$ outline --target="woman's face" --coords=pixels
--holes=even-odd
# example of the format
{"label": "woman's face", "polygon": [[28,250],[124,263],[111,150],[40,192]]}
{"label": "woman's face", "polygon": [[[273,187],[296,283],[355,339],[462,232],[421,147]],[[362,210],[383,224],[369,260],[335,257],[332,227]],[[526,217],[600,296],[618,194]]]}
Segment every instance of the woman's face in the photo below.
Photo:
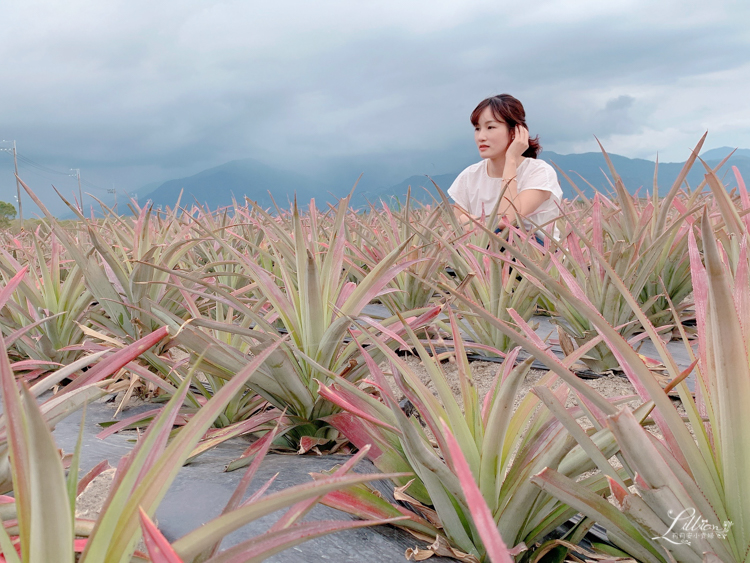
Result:
{"label": "woman's face", "polygon": [[486,159],[493,159],[504,156],[507,149],[511,141],[511,138],[508,126],[504,121],[494,115],[490,107],[486,107],[481,113],[477,124],[475,127],[475,139],[481,158]]}

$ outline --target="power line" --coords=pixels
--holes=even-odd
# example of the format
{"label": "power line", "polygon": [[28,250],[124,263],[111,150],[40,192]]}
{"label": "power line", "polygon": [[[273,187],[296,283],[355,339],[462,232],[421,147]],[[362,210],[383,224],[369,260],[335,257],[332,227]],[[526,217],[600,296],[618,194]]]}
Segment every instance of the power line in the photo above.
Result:
{"label": "power line", "polygon": [[[39,172],[45,173],[49,175],[72,177],[77,177],[76,174],[72,174],[69,172],[75,170],[80,175],[80,169],[71,169],[67,172],[54,169],[39,163],[17,152],[17,157],[20,163],[35,169]],[[104,192],[108,190],[83,178],[80,178],[80,183],[89,188]]]}
{"label": "power line", "polygon": [[38,163],[19,153],[17,156],[19,160],[29,166],[45,172],[49,174],[53,174],[63,176],[67,176],[71,175],[67,172],[58,171]]}
{"label": "power line", "polygon": [[[8,152],[12,151],[14,162],[15,177],[17,190],[17,194],[16,198],[19,210],[20,227],[23,231],[23,216],[22,205],[18,172],[17,155],[16,141],[14,139],[12,149],[1,149]],[[9,141],[3,141],[4,143]]]}
{"label": "power line", "polygon": [[[0,152],[4,152],[13,153],[15,166],[15,173],[18,178],[18,166],[19,162],[24,167],[34,169],[36,173],[45,176],[50,179],[55,179],[61,177],[74,177],[78,180],[79,196],[79,205],[83,208],[82,186],[86,187],[90,190],[94,190],[104,193],[115,193],[115,207],[116,205],[116,193],[113,188],[111,190],[100,186],[81,177],[80,168],[71,169],[67,172],[55,169],[35,161],[28,157],[17,152],[14,140],[12,148],[0,148]],[[23,228],[23,218],[20,194],[20,186],[16,178],[18,194],[16,198],[18,203],[21,225]],[[10,143],[10,141],[1,141],[4,143]]]}

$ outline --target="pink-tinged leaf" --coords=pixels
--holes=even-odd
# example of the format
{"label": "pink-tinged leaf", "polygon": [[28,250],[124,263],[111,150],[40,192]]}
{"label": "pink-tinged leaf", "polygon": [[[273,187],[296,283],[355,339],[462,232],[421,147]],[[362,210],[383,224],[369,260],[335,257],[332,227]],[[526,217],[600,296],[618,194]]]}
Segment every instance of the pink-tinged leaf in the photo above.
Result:
{"label": "pink-tinged leaf", "polygon": [[[386,430],[380,429],[354,415],[345,412],[341,412],[324,419],[342,433],[353,444],[360,449],[370,447],[368,457],[381,472],[412,472],[412,467],[407,460],[397,436]],[[421,502],[428,503],[429,497],[421,482],[417,480],[410,489],[410,494]],[[409,481],[406,477],[395,481],[400,485],[404,485]]]}
{"label": "pink-tinged leaf", "polygon": [[164,326],[120,350],[101,361],[94,367],[70,384],[67,389],[70,390],[76,389],[84,385],[97,382],[116,372],[120,369],[158,343],[169,335],[169,328]]}
{"label": "pink-tinged leaf", "polygon": [[25,265],[14,277],[10,279],[6,285],[0,292],[0,308],[2,308],[18,286],[22,282],[24,277],[29,269],[29,265]]}
{"label": "pink-tinged leaf", "polygon": [[[8,559],[2,554],[0,554],[0,563],[20,563],[21,547],[20,542],[18,537],[13,537],[12,539],[13,543],[12,546],[8,546],[8,549],[14,549],[16,553],[7,553]],[[5,537],[10,541],[7,535]]]}
{"label": "pink-tinged leaf", "polygon": [[357,486],[326,494],[320,503],[365,520],[373,520],[405,516],[409,519],[402,521],[398,526],[416,531],[433,537],[438,532],[434,525],[412,511],[391,503],[374,493],[365,486]]}
{"label": "pink-tinged leaf", "polygon": [[156,387],[164,391],[169,394],[173,394],[176,392],[177,388],[147,369],[135,362],[132,361],[123,366],[128,370],[143,378],[147,382],[152,383]]}
{"label": "pink-tinged leaf", "polygon": [[[134,448],[119,460],[110,490],[110,494],[105,502],[102,514],[93,533],[94,546],[99,539],[98,530],[108,518],[117,518],[113,515],[118,509],[109,510],[113,504],[119,508],[127,502],[126,498],[139,482],[143,485],[144,468],[153,464],[155,460],[162,452],[172,430],[173,423],[178,410],[178,405],[182,405],[190,383],[190,379],[185,377],[177,393],[172,397],[165,408],[149,425],[145,433],[138,439]],[[133,519],[137,513],[138,506],[133,507]]]}
{"label": "pink-tinged leaf", "polygon": [[575,481],[549,468],[544,468],[541,472],[531,478],[532,482],[546,492],[554,495],[567,504],[589,517],[606,526],[607,530],[615,532],[627,542],[625,545],[629,553],[640,561],[664,561],[663,557],[659,550],[658,546],[647,541],[642,534],[619,509],[598,495],[584,487]]}
{"label": "pink-tinged leaf", "polygon": [[[386,418],[392,422],[394,421],[391,410],[372,394],[363,390],[360,386],[351,382],[344,377],[336,374],[331,388],[338,397],[355,407],[382,421]],[[367,378],[365,383],[377,390],[383,397],[387,396],[390,390],[386,392],[381,388],[379,383]]]}
{"label": "pink-tinged leaf", "polygon": [[335,308],[340,310],[340,308],[357,288],[357,284],[353,282],[346,282],[342,288],[338,296],[335,304]]}
{"label": "pink-tinged leaf", "polygon": [[685,220],[688,225],[693,225],[695,222],[695,218],[691,215],[686,215],[688,210],[686,206],[678,199],[673,199],[672,205],[680,216],[685,216]]}
{"label": "pink-tinged leaf", "polygon": [[356,415],[367,421],[391,431],[395,433],[400,433],[396,428],[386,423],[374,416],[358,408],[344,398],[338,393],[331,388],[319,382],[319,387],[318,391],[320,396],[343,409]]}
{"label": "pink-tinged leaf", "polygon": [[563,363],[569,369],[573,364],[579,360],[591,350],[603,341],[603,336],[600,334],[584,343],[576,349],[569,355],[564,358]]}
{"label": "pink-tinged leaf", "polygon": [[162,411],[163,407],[153,409],[145,412],[139,413],[109,426],[95,436],[101,440],[103,440],[111,435],[129,427],[131,425],[140,422],[145,422],[155,417]]}
{"label": "pink-tinged leaf", "polygon": [[325,417],[325,421],[335,428],[350,441],[353,445],[359,449],[365,446],[370,446],[369,458],[374,462],[388,449],[387,444],[385,440],[374,440],[367,423],[359,416],[346,412],[341,412]]}
{"label": "pink-tinged leaf", "polygon": [[84,550],[88,541],[88,538],[78,538],[74,540],[73,544],[74,544],[73,548],[75,553],[82,553]]}
{"label": "pink-tinged leaf", "polygon": [[314,538],[340,531],[394,523],[404,519],[402,517],[393,519],[370,521],[318,521],[301,523],[286,529],[267,533],[227,549],[205,563],[236,563],[244,561],[260,561],[270,556]]}
{"label": "pink-tinged leaf", "polygon": [[[743,178],[739,170],[736,166],[731,166],[736,179],[738,186],[743,210],[750,210],[750,195],[749,195]],[[749,232],[750,230],[750,214],[745,214],[742,218]]]}
{"label": "pink-tinged leaf", "polygon": [[[107,550],[108,557],[123,553],[137,533],[137,515],[139,506],[148,512],[154,511],[178,473],[193,447],[211,426],[217,417],[237,393],[244,388],[256,371],[285,340],[282,339],[270,344],[229,380],[224,385],[205,406],[201,408],[170,442],[145,476],[137,475],[138,485],[134,488],[126,488],[113,494],[109,507],[113,506],[112,499],[116,497],[118,510],[103,526],[101,517],[91,540],[97,543],[96,547]],[[162,433],[168,434],[170,420],[163,414],[152,425],[160,425]],[[176,411],[184,398],[183,394],[178,394],[170,400]],[[132,484],[134,472],[142,468],[133,465],[128,472],[127,478]],[[161,435],[150,436],[148,431],[146,437],[152,445],[158,442]],[[144,453],[139,451],[137,458],[138,463],[145,464]],[[189,380],[185,379],[181,385],[181,390],[186,392]],[[106,532],[97,534],[104,527]],[[96,551],[90,545],[87,550]]]}
{"label": "pink-tinged leaf", "polygon": [[55,362],[51,361],[37,360],[30,359],[16,362],[12,365],[15,371],[35,369],[40,367],[44,369],[55,366],[61,366],[62,364]]}
{"label": "pink-tinged leaf", "polygon": [[575,233],[571,231],[568,236],[567,248],[568,248],[574,261],[578,264],[585,264],[586,262],[582,251],[580,245],[580,240]]}
{"label": "pink-tinged leaf", "polygon": [[611,477],[607,475],[608,484],[613,495],[619,504],[620,507],[622,507],[626,497],[630,494],[628,490],[624,488]]}
{"label": "pink-tinged leaf", "polygon": [[431,308],[431,309],[415,318],[409,317],[411,318],[406,319],[407,324],[414,330],[429,324],[434,320],[441,314],[443,307],[441,306],[436,306]]}
{"label": "pink-tinged leaf", "polygon": [[285,320],[291,322],[297,317],[292,304],[286,294],[277,286],[276,282],[269,273],[269,272],[245,257],[240,255],[244,262],[254,275],[259,286],[264,294],[278,311],[282,314]]}
{"label": "pink-tinged leaf", "polygon": [[642,491],[646,491],[651,489],[650,485],[647,483],[639,473],[636,473],[633,480],[635,485]]}
{"label": "pink-tinged leaf", "polygon": [[550,258],[552,263],[559,273],[568,288],[573,294],[578,299],[595,311],[597,310],[593,305],[584,291],[570,272],[560,262],[555,255],[551,255]]}
{"label": "pink-tinged leaf", "polygon": [[[31,387],[30,390],[35,397],[39,397],[43,393],[49,390],[66,378],[71,376],[81,369],[88,366],[97,360],[107,352],[100,351],[95,353],[85,356],[57,370],[40,381]],[[9,345],[7,340],[5,345]]]}
{"label": "pink-tinged leaf", "polygon": [[501,381],[504,382],[510,375],[515,367],[518,355],[523,347],[518,346],[509,352],[505,358],[504,358],[502,370],[502,377]]}
{"label": "pink-tinged leaf", "polygon": [[508,312],[513,321],[518,325],[526,336],[537,346],[541,349],[544,349],[549,347],[536,333],[520,315],[515,310],[511,308]]}
{"label": "pink-tinged leaf", "polygon": [[732,166],[732,170],[735,176],[736,181],[737,181],[742,203],[743,205],[743,209],[750,209],[750,197],[747,190],[744,180],[737,166]]}
{"label": "pink-tinged leaf", "polygon": [[[139,234],[143,232],[144,220],[145,222],[147,211],[148,213],[148,207],[143,207],[140,212],[137,219],[133,229],[134,233]],[[137,257],[140,253],[139,252],[141,240],[141,236],[135,236],[133,239],[133,255]]]}
{"label": "pink-tinged leaf", "polygon": [[598,252],[602,253],[604,252],[603,241],[602,222],[601,203],[599,193],[595,194],[592,212],[592,220],[593,240],[594,246]]}
{"label": "pink-tinged leaf", "polygon": [[[143,479],[160,457],[166,447],[169,440],[172,428],[179,413],[179,408],[173,408],[158,418],[165,420],[164,423],[151,446],[136,481],[137,484]],[[181,389],[176,396],[177,398],[176,404],[183,405],[188,389],[188,385],[183,385]],[[143,438],[145,439],[152,431],[156,432],[156,425],[152,424],[148,428]],[[138,444],[134,450],[138,449]]]}
{"label": "pink-tinged leaf", "polygon": [[737,236],[738,238],[742,236],[744,224],[741,219],[734,203],[728,191],[722,184],[714,170],[703,161],[701,161],[706,171],[705,180],[714,196],[713,201],[719,210],[728,232]]}
{"label": "pink-tinged leaf", "polygon": [[76,495],[80,495],[91,482],[99,475],[103,472],[111,467],[109,464],[108,460],[103,460],[88,472],[83,478],[79,480],[77,487]]}
{"label": "pink-tinged leaf", "polygon": [[748,284],[748,247],[747,235],[744,235],[741,242],[739,257],[737,262],[733,292],[733,297],[743,335],[746,341],[748,336],[748,321],[750,313],[750,287]]}
{"label": "pink-tinged leaf", "polygon": [[267,491],[276,479],[279,474],[278,472],[271,477],[256,491],[243,501],[240,506],[244,506],[249,505],[255,502],[263,496]]}
{"label": "pink-tinged leaf", "polygon": [[[307,514],[321,499],[323,495],[322,496],[309,499],[300,502],[292,506],[269,530],[269,532],[274,532],[281,529],[288,528]],[[361,450],[335,471],[333,475],[345,475],[368,453],[369,447],[366,446],[363,450]]]}
{"label": "pink-tinged leaf", "polygon": [[257,471],[268,452],[273,441],[277,435],[278,425],[262,437],[256,441],[256,452],[253,461],[241,480],[227,504],[222,512],[224,514],[234,510],[240,503]]}
{"label": "pink-tinged leaf", "polygon": [[750,465],[750,451],[747,447],[746,431],[750,426],[750,411],[747,404],[750,393],[750,369],[748,365],[747,343],[743,337],[735,303],[731,291],[731,270],[727,263],[721,261],[712,228],[704,213],[702,228],[703,248],[709,287],[709,319],[713,345],[711,349],[715,367],[712,378],[715,401],[715,421],[720,447],[717,464],[723,470],[722,481],[726,491],[726,505],[728,518],[736,522],[735,538],[739,546],[747,546],[750,542],[750,522],[741,515],[745,513],[744,500],[750,496],[750,487],[744,469]]}
{"label": "pink-tinged leaf", "polygon": [[266,441],[264,439],[268,440],[269,432],[263,437],[253,442],[241,455],[241,456],[230,462],[225,469],[227,472],[236,470],[251,463],[266,445]]}
{"label": "pink-tinged leaf", "polygon": [[[378,264],[368,275],[341,307],[343,313],[352,316],[358,316],[363,308],[384,289],[387,284],[400,273],[415,264],[427,259],[422,259],[404,262],[395,266],[387,267],[397,259],[401,249],[403,248],[399,247],[393,251]],[[406,246],[406,241],[402,246]]]}
{"label": "pink-tinged leaf", "polygon": [[[688,433],[683,424],[677,422],[678,416],[674,407],[664,394],[662,388],[634,350],[622,337],[587,300],[580,299],[578,306],[582,311],[588,309],[586,315],[604,338],[625,374],[641,398],[645,400],[653,400],[658,407],[653,413],[653,417],[671,451],[683,467],[687,468],[687,460],[675,434],[676,431],[685,448],[687,445]],[[663,358],[670,356],[663,344],[658,338],[654,326],[638,307],[634,298],[618,275],[602,256],[592,249],[591,251],[602,266],[611,280],[636,314],[647,332],[652,335],[652,340]],[[691,438],[689,444],[694,445]],[[672,426],[666,421],[672,421]]]}
{"label": "pink-tinged leaf", "polygon": [[19,379],[28,382],[33,381],[45,373],[48,373],[48,370],[40,369],[36,369],[19,375]]}
{"label": "pink-tinged leaf", "polygon": [[208,432],[195,447],[191,453],[188,462],[192,461],[199,455],[232,438],[240,436],[257,430],[264,425],[279,418],[280,414],[278,410],[272,408],[272,410],[259,413],[243,421],[238,422],[219,429],[213,429]]}
{"label": "pink-tinged leaf", "polygon": [[[592,323],[596,324],[595,316],[599,320],[606,322],[604,318],[594,306],[572,275],[553,255],[551,259],[568,288],[572,292],[573,296],[582,302],[589,310],[590,314],[587,314]],[[649,394],[639,377],[634,371],[632,366],[625,360],[619,348],[606,335],[602,333],[603,338],[609,345],[624,372],[640,397],[645,400],[649,399]],[[669,430],[659,426],[665,434],[669,434]],[[655,416],[660,416],[658,412]]]}
{"label": "pink-tinged leaf", "polygon": [[[2,337],[0,339],[0,386],[7,443],[10,451],[14,493],[16,497],[16,511],[20,529],[30,526],[32,505],[30,495],[31,484],[29,475],[31,462],[27,434],[27,426],[14,375],[10,367]],[[27,554],[29,547],[29,534],[22,534],[20,548]]]}
{"label": "pink-tinged leaf", "polygon": [[[360,352],[365,361],[369,372],[373,377],[378,386],[379,389],[386,404],[393,403],[397,403],[396,399],[383,373],[378,364],[365,349],[359,341],[355,339]],[[380,421],[375,424],[380,424]]]}
{"label": "pink-tinged leaf", "polygon": [[[221,514],[226,514],[236,509],[240,505],[245,494],[257,471],[265,457],[278,431],[278,424],[273,429],[255,442],[257,452],[252,462],[241,479],[223,510]],[[211,549],[210,553],[212,557],[218,551],[221,542],[219,540]],[[269,486],[275,476],[265,485]]]}
{"label": "pink-tinged leaf", "polygon": [[73,539],[69,497],[60,455],[43,415],[24,383],[19,396],[17,385],[9,364],[5,344],[0,336],[0,386],[14,489],[21,550],[27,560],[72,562],[73,558],[70,548]]}
{"label": "pink-tinged leaf", "polygon": [[521,347],[516,347],[508,353],[503,362],[502,369],[498,371],[494,379],[491,387],[485,397],[482,406],[481,416],[484,426],[486,427],[493,400],[497,389],[498,383],[505,381],[512,371],[515,365],[518,354],[521,350]]}
{"label": "pink-tinged leaf", "polygon": [[445,440],[448,446],[448,453],[466,499],[473,521],[482,540],[489,559],[494,563],[513,563],[513,559],[499,532],[496,524],[488,506],[478,487],[471,470],[456,440],[445,421],[441,419]]}
{"label": "pink-tinged leaf", "polygon": [[[374,335],[370,335],[371,340],[390,361],[396,383],[403,394],[413,404],[433,433],[440,448],[444,446],[436,421],[436,412],[443,412],[442,405],[427,389],[419,380],[410,378],[408,384],[401,370],[409,371],[395,352],[381,339]],[[368,361],[367,364],[376,380],[383,389],[390,388],[381,370],[377,369],[371,370],[374,362]],[[384,396],[391,409],[398,409],[398,404],[394,396],[389,392]],[[410,336],[413,342],[417,340],[413,332]],[[429,410],[425,402],[429,403]],[[412,386],[417,387],[416,392]]]}
{"label": "pink-tinged leaf", "polygon": [[172,548],[169,542],[151,520],[142,508],[139,510],[141,525],[143,532],[143,539],[152,563],[183,563],[183,561]]}
{"label": "pink-tinged leaf", "polygon": [[195,318],[200,317],[201,313],[195,301],[185,289],[180,280],[177,276],[170,275],[170,279],[173,285],[176,286],[182,297],[186,308],[191,314]]}
{"label": "pink-tinged leaf", "polygon": [[48,316],[41,319],[9,334],[5,340],[8,347],[12,346],[18,339],[20,339],[30,331],[39,326],[48,322],[53,319],[61,316],[66,313],[59,313],[57,314]]}
{"label": "pink-tinged leaf", "polygon": [[303,436],[300,440],[300,446],[297,453],[300,455],[304,455],[315,448],[326,444],[332,441],[327,438],[323,438],[307,436]]}
{"label": "pink-tinged leaf", "polygon": [[410,351],[411,347],[406,341],[401,338],[397,332],[385,326],[371,318],[366,316],[360,316],[358,320],[375,328],[387,336],[398,342],[401,345],[400,350],[405,351]]}
{"label": "pink-tinged leaf", "polygon": [[[691,229],[688,240],[691,274],[697,325],[700,365],[699,374],[706,389],[710,389],[708,378],[710,359],[708,355],[706,324],[708,320],[708,281],[706,272],[702,262],[702,258],[696,242],[694,234]],[[696,403],[701,417],[707,417],[707,409],[700,385],[696,385]],[[712,433],[710,426],[705,425],[711,437]]]}
{"label": "pink-tinged leaf", "polygon": [[378,479],[391,479],[403,476],[399,474],[355,474],[357,475],[334,476],[306,483],[267,495],[250,505],[244,506],[227,514],[217,517],[179,539],[173,545],[174,549],[185,559],[191,560],[211,546],[219,539],[248,523],[263,517],[276,511],[310,498],[318,497],[338,489]]}

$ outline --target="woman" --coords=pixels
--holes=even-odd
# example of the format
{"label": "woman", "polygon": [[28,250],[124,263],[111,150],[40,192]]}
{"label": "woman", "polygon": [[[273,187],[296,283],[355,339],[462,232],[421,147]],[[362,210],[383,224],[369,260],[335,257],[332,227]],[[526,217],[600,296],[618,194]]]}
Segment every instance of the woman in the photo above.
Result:
{"label": "woman", "polygon": [[[503,189],[507,185],[498,209],[499,227],[503,227],[513,222],[517,214],[522,217],[522,221],[527,230],[535,229],[534,225],[544,225],[558,217],[562,198],[562,192],[554,169],[547,163],[536,158],[541,149],[537,136],[530,140],[525,118],[525,111],[520,101],[505,93],[482,101],[471,114],[471,121],[475,129],[475,139],[482,161],[470,166],[460,173],[447,192],[456,203],[455,213],[464,224],[492,211]],[[545,228],[555,239],[559,238],[559,230],[551,223]],[[544,235],[543,231],[537,231],[537,236]]]}

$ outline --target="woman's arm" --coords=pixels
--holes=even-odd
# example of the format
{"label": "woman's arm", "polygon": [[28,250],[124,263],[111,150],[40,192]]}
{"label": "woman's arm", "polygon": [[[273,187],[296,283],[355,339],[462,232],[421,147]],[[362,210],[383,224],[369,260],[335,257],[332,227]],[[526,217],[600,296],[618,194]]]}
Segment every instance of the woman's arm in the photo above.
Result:
{"label": "woman's arm", "polygon": [[501,204],[498,213],[501,215],[507,215],[512,216],[516,213],[522,216],[528,216],[532,214],[546,201],[551,197],[551,191],[535,189],[530,188],[524,190],[511,201],[505,198]]}
{"label": "woman's arm", "polygon": [[528,189],[518,192],[517,177],[517,169],[523,159],[523,153],[528,149],[529,133],[527,129],[519,125],[515,127],[513,139],[506,152],[506,157],[502,175],[504,182],[507,186],[498,210],[500,216],[513,216],[517,214],[524,216],[532,215],[552,194],[547,190]]}
{"label": "woman's arm", "polygon": [[473,220],[478,218],[469,213],[469,212],[458,204],[453,204],[453,210],[454,214],[462,226],[473,223]]}

